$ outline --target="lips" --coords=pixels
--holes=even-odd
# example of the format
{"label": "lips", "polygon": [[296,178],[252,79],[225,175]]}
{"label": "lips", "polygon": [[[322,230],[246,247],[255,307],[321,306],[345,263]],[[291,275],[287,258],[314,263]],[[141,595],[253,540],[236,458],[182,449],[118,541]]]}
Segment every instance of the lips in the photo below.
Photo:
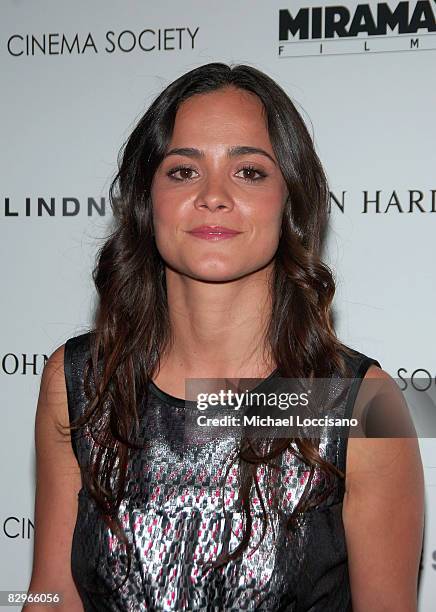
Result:
{"label": "lips", "polygon": [[212,235],[217,235],[215,236],[224,235],[235,235],[241,233],[240,231],[236,230],[227,227],[221,226],[217,226],[203,225],[195,228],[189,232],[193,234]]}
{"label": "lips", "polygon": [[215,225],[214,226],[208,225],[201,225],[188,232],[193,238],[209,241],[215,242],[219,242],[223,240],[227,240],[232,239],[236,237],[242,233],[242,232],[227,227]]}

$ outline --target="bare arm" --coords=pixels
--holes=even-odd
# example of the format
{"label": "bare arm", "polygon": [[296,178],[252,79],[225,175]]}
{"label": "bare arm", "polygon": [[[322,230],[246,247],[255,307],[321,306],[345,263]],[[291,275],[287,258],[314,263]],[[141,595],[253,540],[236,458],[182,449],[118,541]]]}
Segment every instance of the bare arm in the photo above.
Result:
{"label": "bare arm", "polygon": [[[34,552],[32,574],[28,591],[37,592],[57,592],[63,595],[63,604],[55,607],[56,611],[83,612],[83,606],[72,577],[70,559],[72,538],[78,507],[77,495],[81,487],[80,469],[72,449],[70,436],[61,435],[55,425],[59,422],[64,425],[69,423],[67,398],[64,371],[64,346],[60,346],[50,357],[43,370],[35,421],[35,441],[37,476],[36,482]],[[35,612],[47,612],[47,606],[35,605],[24,606],[23,610]]]}
{"label": "bare arm", "polygon": [[[417,582],[423,535],[424,513],[424,476],[417,438],[381,438],[350,438],[348,442],[346,478],[346,490],[344,499],[343,516],[349,560],[349,568],[353,607],[353,612],[417,612]],[[365,378],[379,378],[396,385],[389,375],[379,368],[371,365]]]}

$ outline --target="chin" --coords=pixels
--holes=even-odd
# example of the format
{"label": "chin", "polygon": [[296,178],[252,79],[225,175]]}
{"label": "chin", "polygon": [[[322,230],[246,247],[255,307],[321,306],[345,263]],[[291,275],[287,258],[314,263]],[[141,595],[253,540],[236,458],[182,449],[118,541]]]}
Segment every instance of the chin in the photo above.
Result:
{"label": "chin", "polygon": [[237,279],[245,275],[242,273],[237,273],[233,271],[226,271],[215,269],[216,270],[200,271],[196,270],[186,272],[186,275],[194,279],[205,282],[229,282]]}
{"label": "chin", "polygon": [[258,268],[252,269],[238,269],[221,266],[214,267],[203,267],[200,271],[198,268],[185,271],[186,275],[197,280],[205,282],[213,282],[217,283],[222,282],[228,282],[235,281],[256,272]]}

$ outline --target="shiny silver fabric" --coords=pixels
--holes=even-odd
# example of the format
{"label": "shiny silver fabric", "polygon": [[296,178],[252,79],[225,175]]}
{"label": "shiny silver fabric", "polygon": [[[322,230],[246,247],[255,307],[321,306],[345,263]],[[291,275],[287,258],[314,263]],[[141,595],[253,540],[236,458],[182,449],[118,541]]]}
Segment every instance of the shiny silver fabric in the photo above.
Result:
{"label": "shiny silver fabric", "polygon": [[[145,439],[150,431],[154,433],[143,450],[131,452],[126,491],[119,513],[126,535],[133,546],[132,565],[127,582],[118,591],[108,591],[124,579],[127,569],[127,556],[123,546],[99,516],[93,500],[84,487],[80,492],[78,512],[72,545],[72,570],[85,610],[137,611],[148,610],[196,610],[210,612],[249,610],[276,611],[345,611],[351,609],[346,547],[342,519],[343,482],[337,478],[335,488],[318,507],[305,513],[294,533],[289,537],[284,523],[302,495],[309,473],[308,468],[288,450],[283,454],[271,488],[267,490],[265,467],[258,468],[258,476],[263,498],[273,519],[268,525],[265,538],[256,551],[252,551],[262,532],[262,513],[258,496],[253,488],[250,500],[254,519],[249,549],[239,558],[218,569],[209,568],[206,561],[212,561],[224,549],[232,552],[240,542],[243,522],[239,497],[238,464],[233,462],[225,487],[221,485],[227,467],[232,460],[236,441],[230,437],[186,444],[183,440],[184,407],[151,384],[148,405],[142,404],[141,434]],[[84,409],[83,369],[89,346],[89,333],[67,341],[65,355],[65,370],[71,419]],[[324,436],[319,449],[321,456],[344,469],[346,440],[331,440]],[[86,466],[92,443],[88,435],[73,439],[73,447],[80,464]],[[311,497],[321,493],[325,484],[320,471],[316,470],[308,492]],[[374,361],[356,352],[355,371],[362,373]],[[267,491],[273,491],[279,501],[277,508]]]}

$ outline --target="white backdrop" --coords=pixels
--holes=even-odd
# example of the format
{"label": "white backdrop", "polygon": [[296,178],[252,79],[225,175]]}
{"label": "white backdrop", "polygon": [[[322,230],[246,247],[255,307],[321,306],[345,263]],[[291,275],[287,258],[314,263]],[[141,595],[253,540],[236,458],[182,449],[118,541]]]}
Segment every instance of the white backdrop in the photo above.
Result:
{"label": "white backdrop", "polygon": [[[107,231],[110,218],[107,190],[115,169],[117,151],[136,120],[167,83],[188,70],[211,61],[247,63],[267,72],[284,87],[304,115],[329,178],[332,194],[331,228],[326,249],[327,260],[334,270],[337,282],[335,305],[338,334],[344,342],[377,359],[392,376],[411,376],[418,368],[436,384],[434,315],[436,291],[433,275],[436,206],[435,161],[436,37],[433,2],[369,2],[370,14],[356,3],[341,0],[343,24],[333,32],[329,22],[340,20],[332,11],[338,2],[223,0],[219,5],[196,0],[172,1],[64,0],[2,0],[0,52],[2,92],[1,201],[0,216],[2,277],[0,366],[2,423],[0,451],[2,488],[1,515],[0,590],[27,590],[32,563],[34,494],[34,418],[43,360],[69,337],[87,329],[95,301],[91,273],[96,251]],[[426,479],[426,530],[419,612],[433,611],[436,600],[436,451],[434,439],[420,439]],[[289,19],[299,12],[301,30],[293,29]],[[394,16],[390,28],[382,18],[388,8]],[[104,215],[98,214],[92,200],[106,208]],[[39,197],[55,210],[50,216]]]}

